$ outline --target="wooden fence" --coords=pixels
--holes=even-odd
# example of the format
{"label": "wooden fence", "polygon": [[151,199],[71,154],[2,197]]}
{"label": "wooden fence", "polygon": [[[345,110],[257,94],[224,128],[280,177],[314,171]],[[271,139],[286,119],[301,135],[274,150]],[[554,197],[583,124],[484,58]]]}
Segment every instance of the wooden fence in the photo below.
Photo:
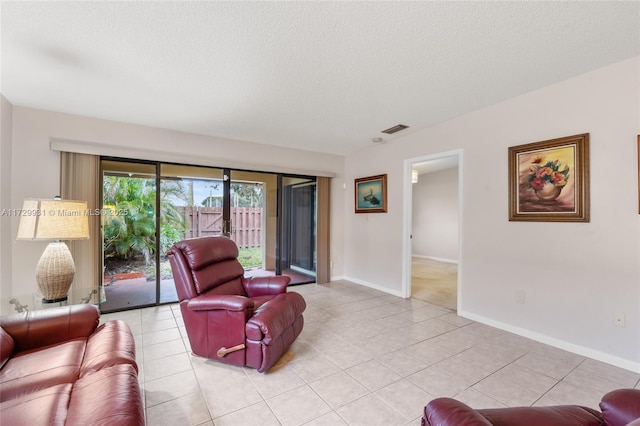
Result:
{"label": "wooden fence", "polygon": [[[262,220],[263,208],[252,208],[232,207],[231,212],[232,230],[230,238],[236,243],[239,248],[245,248],[260,247],[262,236]],[[222,235],[222,207],[202,207],[195,206],[191,207],[184,207],[185,217],[187,228],[185,235],[186,238],[200,237],[205,236],[217,236]]]}

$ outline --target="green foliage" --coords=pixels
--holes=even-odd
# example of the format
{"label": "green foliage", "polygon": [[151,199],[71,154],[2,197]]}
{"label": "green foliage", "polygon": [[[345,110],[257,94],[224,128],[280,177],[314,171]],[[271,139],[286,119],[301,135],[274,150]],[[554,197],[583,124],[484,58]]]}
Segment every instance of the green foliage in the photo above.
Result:
{"label": "green foliage", "polygon": [[201,203],[202,206],[207,207],[222,207],[223,201],[223,196],[219,195],[214,195],[216,196],[210,196],[205,198]]}
{"label": "green foliage", "polygon": [[[105,257],[116,256],[122,258],[132,258],[139,254],[143,255],[146,264],[152,263],[152,257],[155,250],[156,240],[155,212],[156,200],[155,179],[115,176],[104,176],[103,183],[103,204],[105,209],[111,210],[115,214],[103,216],[104,244]],[[160,249],[163,254],[174,242],[183,238],[186,227],[185,220],[180,209],[175,206],[172,201],[179,200],[186,200],[187,196],[186,190],[180,181],[170,180],[161,180],[160,203]]]}
{"label": "green foliage", "polygon": [[235,207],[264,207],[264,186],[261,184],[251,184],[233,183],[231,186],[231,191],[232,205]]}

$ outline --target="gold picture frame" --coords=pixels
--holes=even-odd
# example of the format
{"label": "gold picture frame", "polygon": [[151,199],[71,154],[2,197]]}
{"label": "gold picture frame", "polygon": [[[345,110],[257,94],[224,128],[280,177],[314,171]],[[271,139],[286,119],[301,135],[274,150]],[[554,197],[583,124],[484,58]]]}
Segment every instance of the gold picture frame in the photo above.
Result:
{"label": "gold picture frame", "polygon": [[572,222],[590,222],[589,197],[589,133],[581,134],[522,145],[509,147],[509,221]]}
{"label": "gold picture frame", "polygon": [[373,176],[355,179],[354,204],[355,202],[355,213],[387,213],[387,174]]}

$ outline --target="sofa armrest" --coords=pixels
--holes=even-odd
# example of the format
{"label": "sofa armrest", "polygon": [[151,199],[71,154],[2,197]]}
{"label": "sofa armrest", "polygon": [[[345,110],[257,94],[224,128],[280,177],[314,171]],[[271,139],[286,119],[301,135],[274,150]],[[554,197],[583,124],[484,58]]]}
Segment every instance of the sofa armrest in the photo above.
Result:
{"label": "sofa armrest", "polygon": [[462,425],[469,426],[492,426],[489,422],[475,410],[467,405],[457,400],[450,398],[438,398],[429,402],[424,409],[424,415],[421,423],[425,426],[458,426]]}
{"label": "sofa armrest", "polygon": [[640,389],[619,389],[610,392],[604,395],[599,405],[605,422],[609,426],[624,426],[640,418]]}
{"label": "sofa armrest", "polygon": [[242,311],[248,309],[254,310],[254,301],[246,297],[238,295],[219,295],[203,294],[188,301],[187,308],[192,311],[208,311],[215,310]]}
{"label": "sofa armrest", "polygon": [[284,276],[256,276],[258,277],[243,278],[242,283],[249,297],[255,297],[285,293],[288,285],[290,281],[290,277]]}
{"label": "sofa armrest", "polygon": [[86,338],[94,332],[98,325],[100,315],[97,307],[89,304],[81,304],[15,314],[0,318],[0,326],[14,339],[15,351],[22,351],[58,343],[78,338]]}

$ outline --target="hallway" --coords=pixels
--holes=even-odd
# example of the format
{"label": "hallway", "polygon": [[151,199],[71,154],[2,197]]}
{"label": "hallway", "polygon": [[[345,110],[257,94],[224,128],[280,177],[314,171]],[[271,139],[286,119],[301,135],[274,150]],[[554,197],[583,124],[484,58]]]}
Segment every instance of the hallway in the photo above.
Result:
{"label": "hallway", "polygon": [[436,305],[456,311],[457,307],[457,273],[458,265],[453,263],[442,262],[424,258],[412,257],[411,297]]}

